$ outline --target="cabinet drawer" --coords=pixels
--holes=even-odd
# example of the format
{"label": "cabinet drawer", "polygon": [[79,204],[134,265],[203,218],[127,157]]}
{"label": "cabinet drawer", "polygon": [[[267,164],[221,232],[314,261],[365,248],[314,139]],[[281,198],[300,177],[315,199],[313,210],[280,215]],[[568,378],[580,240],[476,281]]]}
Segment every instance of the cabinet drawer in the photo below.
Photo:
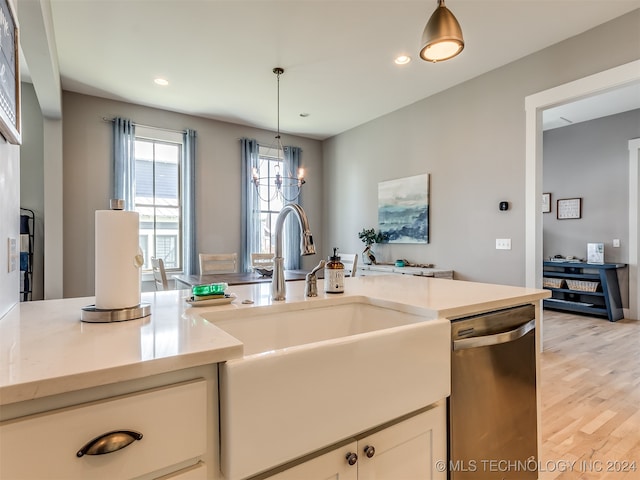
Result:
{"label": "cabinet drawer", "polygon": [[[87,478],[95,479],[131,478],[201,456],[206,450],[206,404],[207,400],[206,381],[191,382],[62,409],[56,411],[8,421],[0,424],[0,478],[22,479],[37,478]],[[114,430],[129,430],[140,432],[144,437],[120,450],[106,454],[77,456],[77,452],[91,440]]]}

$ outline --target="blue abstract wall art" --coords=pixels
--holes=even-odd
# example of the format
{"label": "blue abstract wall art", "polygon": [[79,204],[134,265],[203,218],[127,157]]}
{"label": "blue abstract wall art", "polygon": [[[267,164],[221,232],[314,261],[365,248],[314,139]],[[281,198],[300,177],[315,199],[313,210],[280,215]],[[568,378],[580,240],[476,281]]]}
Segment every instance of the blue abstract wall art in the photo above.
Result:
{"label": "blue abstract wall art", "polygon": [[388,243],[429,243],[429,173],[415,176],[381,182],[378,185],[378,219],[380,232],[387,235]]}

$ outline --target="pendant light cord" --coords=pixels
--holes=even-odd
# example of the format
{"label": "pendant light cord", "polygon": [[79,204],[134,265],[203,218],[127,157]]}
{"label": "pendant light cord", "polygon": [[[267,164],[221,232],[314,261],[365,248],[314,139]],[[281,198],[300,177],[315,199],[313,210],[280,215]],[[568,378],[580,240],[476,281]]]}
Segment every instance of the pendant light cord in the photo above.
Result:
{"label": "pendant light cord", "polygon": [[282,138],[280,136],[280,75],[285,71],[281,68],[277,67],[272,70],[277,76],[277,134],[276,138],[278,139]]}

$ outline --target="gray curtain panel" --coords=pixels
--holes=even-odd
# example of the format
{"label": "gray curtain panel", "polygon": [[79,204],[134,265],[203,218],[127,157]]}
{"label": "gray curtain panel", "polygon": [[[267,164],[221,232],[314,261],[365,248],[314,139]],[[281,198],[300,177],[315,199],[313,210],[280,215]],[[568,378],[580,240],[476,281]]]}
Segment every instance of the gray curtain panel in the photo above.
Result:
{"label": "gray curtain panel", "polygon": [[[293,270],[300,269],[301,262],[300,245],[301,240],[299,223],[297,218],[293,215],[288,215],[285,221],[284,248],[283,249],[285,270]],[[300,160],[302,151],[299,147],[289,146],[284,146],[284,169],[285,175],[296,176],[300,165]],[[302,192],[295,202],[302,206]]]}
{"label": "gray curtain panel", "polygon": [[112,175],[113,199],[122,199],[125,203],[125,210],[134,210],[135,200],[135,156],[134,152],[135,140],[135,125],[129,120],[117,117],[113,119],[113,166]]}
{"label": "gray curtain panel", "polygon": [[196,208],[195,168],[196,150],[196,131],[187,128],[183,135],[183,149],[181,162],[182,176],[181,181],[181,185],[183,225],[183,266],[184,274],[188,275],[195,274],[198,270],[198,258],[196,246],[196,224],[195,220]]}
{"label": "gray curtain panel", "polygon": [[257,192],[251,180],[253,168],[259,168],[258,142],[254,139],[241,138],[241,180],[242,184],[241,193],[241,246],[239,270],[245,272],[251,272],[251,253],[260,252],[260,204]]}

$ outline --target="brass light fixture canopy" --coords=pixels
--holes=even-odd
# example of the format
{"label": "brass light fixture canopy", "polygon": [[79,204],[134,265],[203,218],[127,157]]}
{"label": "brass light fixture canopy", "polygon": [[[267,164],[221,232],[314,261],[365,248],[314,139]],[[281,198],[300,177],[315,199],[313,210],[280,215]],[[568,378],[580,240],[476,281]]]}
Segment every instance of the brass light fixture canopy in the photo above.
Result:
{"label": "brass light fixture canopy", "polygon": [[456,56],[464,49],[464,43],[462,31],[460,25],[454,15],[445,5],[445,0],[438,0],[438,6],[430,18],[425,28],[423,33],[420,53],[420,57],[424,60],[432,62],[437,62],[447,60]]}

